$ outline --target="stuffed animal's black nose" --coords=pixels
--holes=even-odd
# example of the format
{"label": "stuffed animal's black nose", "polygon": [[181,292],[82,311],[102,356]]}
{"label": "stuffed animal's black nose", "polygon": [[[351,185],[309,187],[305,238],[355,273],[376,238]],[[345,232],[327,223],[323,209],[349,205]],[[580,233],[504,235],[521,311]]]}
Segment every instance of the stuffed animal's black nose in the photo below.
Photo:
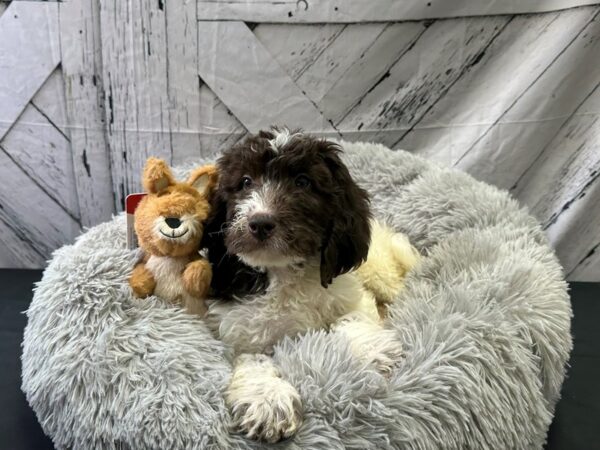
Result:
{"label": "stuffed animal's black nose", "polygon": [[261,241],[265,240],[270,237],[273,233],[275,229],[276,225],[274,220],[271,216],[267,215],[256,215],[251,218],[248,225],[250,230],[251,234]]}
{"label": "stuffed animal's black nose", "polygon": [[181,220],[178,218],[170,217],[164,219],[166,223],[169,227],[173,229],[177,229],[181,224]]}

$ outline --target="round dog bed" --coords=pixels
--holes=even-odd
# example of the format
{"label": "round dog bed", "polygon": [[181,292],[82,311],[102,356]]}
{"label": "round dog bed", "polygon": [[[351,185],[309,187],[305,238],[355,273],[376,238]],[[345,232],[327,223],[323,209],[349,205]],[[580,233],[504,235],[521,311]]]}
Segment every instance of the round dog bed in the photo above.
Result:
{"label": "round dog bed", "polygon": [[[572,343],[570,333],[571,308],[562,271],[537,222],[507,194],[463,174],[400,151],[394,152],[376,144],[344,143],[346,161],[357,181],[371,193],[374,214],[408,235],[424,256],[422,265],[408,278],[405,289],[392,308],[386,326],[395,330],[404,345],[405,358],[391,377],[386,377],[352,359],[347,344],[322,330],[285,341],[276,348],[274,358],[285,376],[302,394],[304,422],[296,436],[278,445],[287,448],[359,449],[408,448],[542,448],[553,413]],[[249,441],[229,431],[230,417],[221,394],[232,372],[225,347],[212,337],[201,321],[156,298],[135,300],[126,281],[139,254],[125,249],[125,218],[121,215],[86,232],[73,244],[55,252],[29,307],[23,346],[23,389],[42,426],[58,448],[131,448],[135,449],[218,448],[263,448],[266,444]]]}

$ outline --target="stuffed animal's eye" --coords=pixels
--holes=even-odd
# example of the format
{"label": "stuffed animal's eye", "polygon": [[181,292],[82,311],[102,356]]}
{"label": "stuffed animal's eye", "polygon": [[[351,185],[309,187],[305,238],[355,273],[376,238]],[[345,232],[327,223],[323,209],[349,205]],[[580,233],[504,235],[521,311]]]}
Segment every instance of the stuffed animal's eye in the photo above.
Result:
{"label": "stuffed animal's eye", "polygon": [[295,185],[300,188],[304,188],[309,187],[311,183],[309,178],[305,175],[298,175],[295,179]]}
{"label": "stuffed animal's eye", "polygon": [[241,181],[240,184],[240,188],[243,189],[250,187],[252,185],[253,181],[250,177],[246,176],[244,176]]}

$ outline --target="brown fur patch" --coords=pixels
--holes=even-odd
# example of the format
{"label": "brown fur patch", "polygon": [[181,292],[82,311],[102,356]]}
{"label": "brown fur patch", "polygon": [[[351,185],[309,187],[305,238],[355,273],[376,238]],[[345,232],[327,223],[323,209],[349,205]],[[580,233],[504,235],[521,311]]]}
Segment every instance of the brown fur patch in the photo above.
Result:
{"label": "brown fur patch", "polygon": [[[200,305],[186,305],[189,310],[204,311],[202,299],[207,295],[213,271],[208,261],[199,259],[197,254],[203,235],[203,226],[211,211],[209,198],[218,181],[218,172],[214,165],[204,166],[194,170],[186,182],[177,182],[165,162],[156,158],[150,158],[144,170],[143,182],[148,194],[136,208],[134,225],[140,247],[144,252],[144,261],[136,266],[130,279],[130,284],[137,297],[145,297],[152,294],[156,288],[156,280],[145,264],[150,256],[179,258],[189,256],[193,261],[187,265],[179,281],[190,295],[199,298]],[[174,233],[185,220],[187,224],[183,233],[187,234],[187,238],[179,239]],[[173,220],[176,225],[169,225]]]}
{"label": "brown fur patch", "polygon": [[183,282],[188,292],[197,297],[204,297],[208,295],[212,274],[212,269],[210,263],[204,259],[199,259],[188,264],[183,274]]}
{"label": "brown fur patch", "polygon": [[135,214],[135,230],[141,247],[149,253],[160,256],[182,256],[190,254],[198,249],[202,235],[202,229],[194,239],[190,239],[184,244],[165,240],[159,237],[154,229],[155,221],[160,217],[180,217],[186,214],[190,214],[201,224],[206,220],[210,212],[210,206],[206,197],[202,195],[195,189],[183,183],[179,183],[168,187],[159,195],[148,195],[139,204]]}
{"label": "brown fur patch", "polygon": [[156,284],[151,272],[145,267],[144,263],[140,263],[136,265],[129,279],[130,286],[131,286],[134,293],[138,298],[144,298],[150,296],[154,291]]}

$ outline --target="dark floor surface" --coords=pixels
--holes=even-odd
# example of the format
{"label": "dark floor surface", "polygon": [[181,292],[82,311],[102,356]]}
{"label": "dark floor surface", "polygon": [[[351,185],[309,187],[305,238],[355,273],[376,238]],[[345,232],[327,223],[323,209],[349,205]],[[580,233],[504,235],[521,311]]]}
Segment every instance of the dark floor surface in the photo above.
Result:
{"label": "dark floor surface", "polygon": [[[575,345],[570,364],[569,375],[563,387],[562,398],[557,407],[555,420],[550,429],[547,449],[582,450],[600,449],[600,283],[574,283],[570,286],[574,312],[573,329]],[[27,319],[21,312],[26,310],[31,300],[33,283],[41,277],[41,271],[11,270],[0,270],[0,285],[2,289],[0,296],[0,361],[4,362],[4,369],[0,371],[0,406],[2,410],[0,417],[0,450],[40,450],[52,448],[52,443],[42,432],[34,414],[28,406],[20,388],[20,361],[22,334]]]}

